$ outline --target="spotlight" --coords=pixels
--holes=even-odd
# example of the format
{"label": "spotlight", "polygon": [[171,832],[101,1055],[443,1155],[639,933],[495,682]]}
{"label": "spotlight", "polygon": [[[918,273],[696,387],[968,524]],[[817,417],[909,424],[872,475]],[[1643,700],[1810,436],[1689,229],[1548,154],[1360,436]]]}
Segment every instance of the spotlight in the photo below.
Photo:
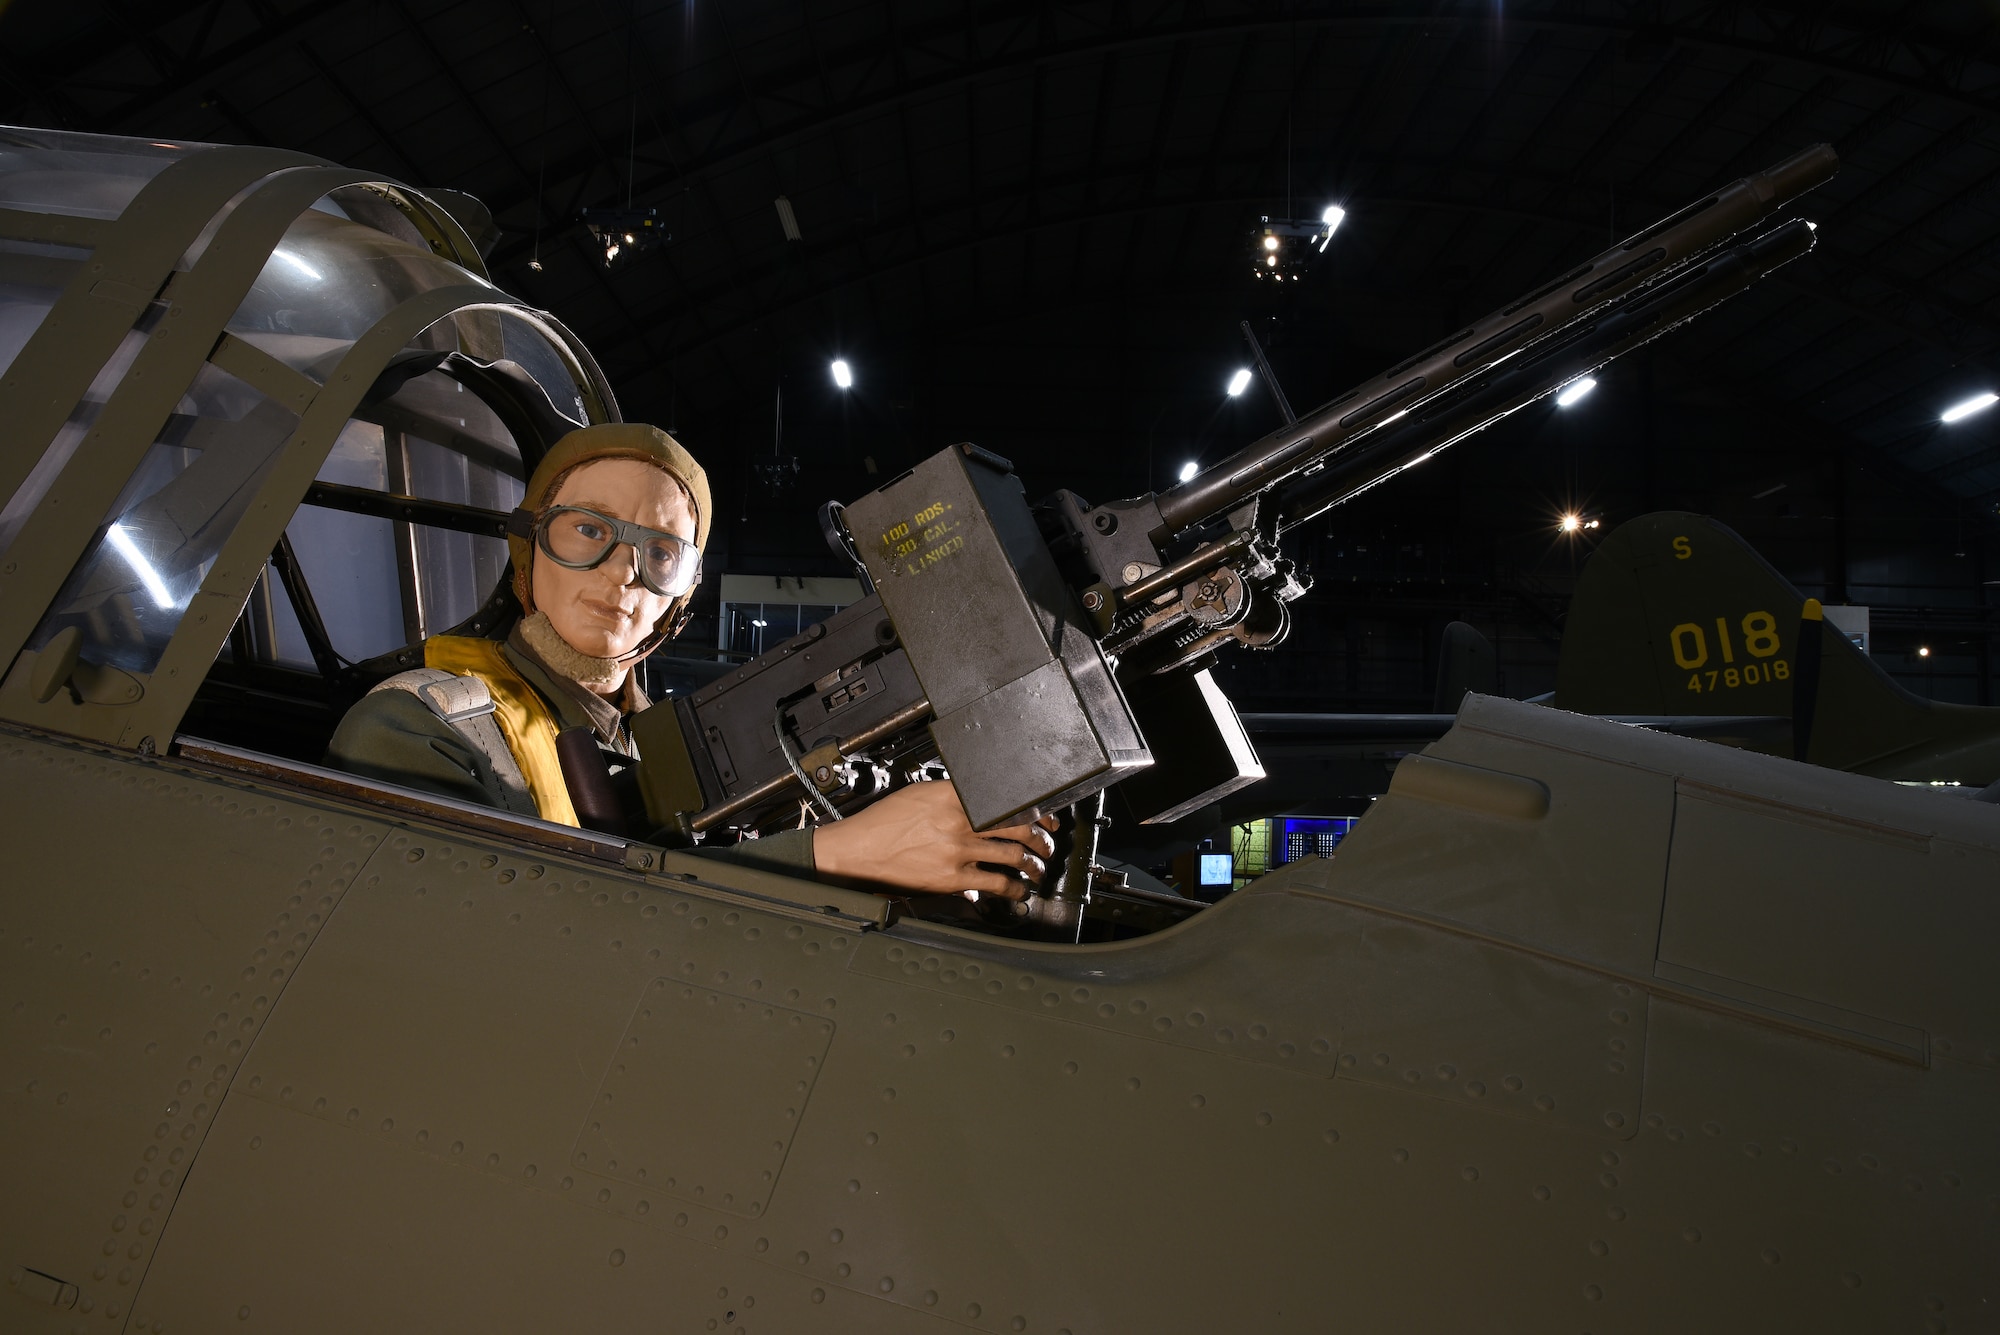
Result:
{"label": "spotlight", "polygon": [[1182,482],[1191,481],[1199,471],[1198,464],[1193,461],[1188,461],[1182,467],[1178,475],[1178,480]]}
{"label": "spotlight", "polygon": [[1345,210],[1337,206],[1329,206],[1322,215],[1322,222],[1325,227],[1325,232],[1317,249],[1321,254],[1325,251],[1334,233],[1344,220]]}
{"label": "spotlight", "polygon": [[1296,281],[1315,255],[1323,252],[1346,214],[1340,206],[1329,206],[1317,221],[1277,219],[1263,215],[1252,235],[1253,255],[1263,261],[1254,268],[1255,276]]}
{"label": "spotlight", "polygon": [[1573,405],[1586,396],[1597,386],[1597,382],[1593,377],[1586,376],[1572,382],[1559,393],[1556,399],[1557,406],[1566,408]]}
{"label": "spotlight", "polygon": [[1919,657],[1929,657],[1931,652],[1929,646],[1919,646],[1917,653]]}
{"label": "spotlight", "polygon": [[610,264],[622,254],[636,255],[654,248],[671,238],[660,223],[657,210],[650,208],[588,208],[581,211],[580,219],[604,249],[606,265]]}
{"label": "spotlight", "polygon": [[1247,388],[1251,381],[1252,373],[1248,368],[1240,368],[1232,376],[1228,383],[1226,392],[1232,398],[1240,396]]}
{"label": "spotlight", "polygon": [[843,390],[851,389],[854,382],[852,370],[848,362],[843,359],[836,359],[831,364],[830,370],[833,380],[837,387]]}
{"label": "spotlight", "polygon": [[1945,410],[1941,415],[1941,421],[1945,423],[1953,423],[1989,408],[2000,400],[2000,395],[1990,392],[1986,392],[1958,403]]}
{"label": "spotlight", "polygon": [[1567,534],[1572,534],[1578,531],[1582,526],[1582,520],[1580,516],[1574,513],[1566,513],[1561,518],[1559,526],[1561,531]]}

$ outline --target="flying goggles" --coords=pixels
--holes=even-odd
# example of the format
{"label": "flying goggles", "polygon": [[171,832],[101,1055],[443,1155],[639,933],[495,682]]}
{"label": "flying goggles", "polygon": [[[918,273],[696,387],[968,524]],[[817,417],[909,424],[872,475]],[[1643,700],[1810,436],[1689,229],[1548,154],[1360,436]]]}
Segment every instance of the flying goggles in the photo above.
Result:
{"label": "flying goggles", "polygon": [[538,514],[518,507],[508,515],[507,531],[517,537],[532,538],[543,554],[564,568],[587,571],[601,565],[620,544],[631,546],[636,553],[635,566],[640,582],[655,594],[674,598],[685,594],[700,580],[701,549],[678,535],[624,521],[589,508],[574,506],[553,506]]}

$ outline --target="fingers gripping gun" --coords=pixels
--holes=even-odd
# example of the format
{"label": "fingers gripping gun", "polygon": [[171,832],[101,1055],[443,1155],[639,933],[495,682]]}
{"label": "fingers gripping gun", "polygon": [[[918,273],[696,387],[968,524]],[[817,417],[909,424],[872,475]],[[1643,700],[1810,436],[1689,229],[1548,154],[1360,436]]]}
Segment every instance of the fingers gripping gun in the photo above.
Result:
{"label": "fingers gripping gun", "polygon": [[1726,299],[1812,247],[1812,224],[1794,220],[1749,238],[1747,231],[1838,170],[1834,151],[1822,144],[1703,198],[1165,492],[1094,506],[1063,490],[1032,506],[1007,461],[969,444],[950,447],[844,509],[829,506],[829,526],[874,593],[691,696],[641,714],[642,783],[651,817],[687,836],[783,828],[803,818],[836,819],[901,784],[949,773],[976,829],[1071,806],[1049,885],[1016,911],[1044,934],[1075,938],[1089,893],[1107,789],[1141,822],[1171,821],[1263,777],[1247,735],[1207,668],[1224,645],[1273,648],[1288,632],[1289,606],[1311,583],[1279,549],[1282,534]]}

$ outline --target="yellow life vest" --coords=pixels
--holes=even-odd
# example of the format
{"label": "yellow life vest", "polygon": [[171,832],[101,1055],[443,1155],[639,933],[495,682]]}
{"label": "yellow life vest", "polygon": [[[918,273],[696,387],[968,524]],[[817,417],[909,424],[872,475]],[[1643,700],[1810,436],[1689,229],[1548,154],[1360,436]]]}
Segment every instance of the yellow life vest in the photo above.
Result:
{"label": "yellow life vest", "polygon": [[425,666],[462,675],[470,673],[486,683],[495,705],[494,714],[543,820],[580,827],[562,772],[556,744],[559,723],[547,704],[506,658],[499,642],[482,638],[439,636],[425,640]]}

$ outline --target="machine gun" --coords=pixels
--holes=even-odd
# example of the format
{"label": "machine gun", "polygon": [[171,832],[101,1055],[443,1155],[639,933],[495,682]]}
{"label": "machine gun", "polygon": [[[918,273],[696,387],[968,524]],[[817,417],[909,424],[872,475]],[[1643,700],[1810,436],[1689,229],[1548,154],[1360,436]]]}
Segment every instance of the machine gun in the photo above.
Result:
{"label": "machine gun", "polygon": [[836,820],[901,784],[950,775],[975,829],[1069,807],[1049,884],[1008,912],[1038,934],[1075,940],[1090,893],[1107,789],[1141,822],[1171,821],[1264,777],[1246,733],[1208,668],[1222,647],[1272,648],[1286,638],[1289,608],[1311,582],[1279,548],[1283,534],[1744,289],[1813,246],[1813,225],[1796,219],[1744,240],[1742,234],[1838,170],[1832,147],[1821,144],[1697,201],[1167,491],[1094,506],[1067,490],[1031,505],[1007,461],[970,444],[954,445],[851,504],[822,511],[830,540],[855,562],[870,596],[693,694],[640,715],[641,783],[650,818],[690,841],[719,832],[761,833],[809,819]]}

